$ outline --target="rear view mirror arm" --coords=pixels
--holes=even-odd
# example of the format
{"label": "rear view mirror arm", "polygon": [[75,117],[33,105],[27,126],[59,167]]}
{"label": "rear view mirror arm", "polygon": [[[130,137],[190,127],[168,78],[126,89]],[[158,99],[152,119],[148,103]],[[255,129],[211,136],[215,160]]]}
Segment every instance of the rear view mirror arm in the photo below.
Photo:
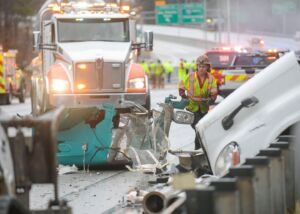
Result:
{"label": "rear view mirror arm", "polygon": [[252,96],[254,97],[247,98],[243,100],[242,100],[241,104],[228,115],[227,116],[223,118],[222,123],[222,127],[223,125],[224,130],[229,130],[227,129],[231,128],[234,123],[233,118],[239,113],[241,109],[245,107],[246,108],[252,107],[256,105],[259,101],[256,97]]}

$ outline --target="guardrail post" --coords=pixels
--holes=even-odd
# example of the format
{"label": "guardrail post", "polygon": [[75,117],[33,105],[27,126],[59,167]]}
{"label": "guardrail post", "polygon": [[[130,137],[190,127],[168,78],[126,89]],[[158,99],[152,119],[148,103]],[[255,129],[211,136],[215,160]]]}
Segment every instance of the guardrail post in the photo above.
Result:
{"label": "guardrail post", "polygon": [[260,151],[258,155],[259,156],[265,156],[269,157],[270,161],[270,179],[271,189],[270,187],[271,193],[271,203],[272,213],[276,214],[280,214],[285,213],[286,208],[285,197],[285,193],[284,170],[284,166],[283,159],[281,156],[281,150],[277,148],[269,148],[261,150]]}
{"label": "guardrail post", "polygon": [[215,188],[211,186],[207,186],[209,187],[194,189],[196,190],[186,190],[186,194],[187,198],[185,204],[187,211],[187,213],[192,214],[214,214],[214,192]]}
{"label": "guardrail post", "polygon": [[289,142],[277,142],[270,144],[271,149],[272,148],[277,148],[281,149],[283,158],[284,158],[284,170],[285,186],[286,206],[289,211],[294,211],[295,209],[295,174],[294,151],[291,150]]}
{"label": "guardrail post", "polygon": [[270,213],[271,209],[270,188],[270,182],[269,184],[270,176],[270,169],[269,165],[270,161],[267,157],[265,157],[259,156],[261,157],[247,158],[244,164],[249,165],[253,165],[255,173],[255,179],[256,181],[254,185],[255,198],[255,202],[254,206],[256,214],[263,214]]}
{"label": "guardrail post", "polygon": [[237,187],[240,194],[240,209],[239,213],[244,214],[251,214],[255,213],[255,208],[254,206],[255,202],[254,181],[255,183],[254,174],[254,167],[249,165],[240,165],[242,166],[238,166],[230,168],[229,171],[228,176],[235,177],[237,178]]}
{"label": "guardrail post", "polygon": [[238,214],[240,210],[239,203],[240,205],[239,197],[239,193],[237,189],[237,182],[236,178],[221,178],[216,181],[213,181],[209,184],[214,187],[215,187],[214,198],[214,209],[216,214]]}

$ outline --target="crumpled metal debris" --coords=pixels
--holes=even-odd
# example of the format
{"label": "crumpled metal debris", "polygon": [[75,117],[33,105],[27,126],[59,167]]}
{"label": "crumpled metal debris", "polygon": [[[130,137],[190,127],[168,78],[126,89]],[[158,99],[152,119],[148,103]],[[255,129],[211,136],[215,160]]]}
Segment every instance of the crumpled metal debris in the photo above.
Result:
{"label": "crumpled metal debris", "polygon": [[134,190],[130,190],[126,196],[126,200],[128,203],[132,203],[136,204],[138,203],[142,203],[143,200],[145,195],[148,194],[148,191],[136,189],[132,189]]}
{"label": "crumpled metal debris", "polygon": [[203,175],[197,179],[196,180],[196,184],[201,184],[207,186],[213,181],[219,179],[219,178],[220,177],[209,174],[205,174]]}
{"label": "crumpled metal debris", "polygon": [[70,174],[78,172],[78,168],[74,165],[70,166],[71,165],[59,165],[58,168],[58,174],[61,175],[66,174]]}

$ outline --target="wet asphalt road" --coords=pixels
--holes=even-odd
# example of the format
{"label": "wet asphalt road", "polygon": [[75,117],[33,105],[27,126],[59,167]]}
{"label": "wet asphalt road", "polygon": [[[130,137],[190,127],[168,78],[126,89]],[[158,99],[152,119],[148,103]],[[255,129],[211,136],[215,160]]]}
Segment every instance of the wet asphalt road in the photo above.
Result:
{"label": "wet asphalt road", "polygon": [[[130,172],[126,170],[102,170],[100,169],[88,172],[80,171],[73,174],[60,175],[58,178],[59,186],[59,197],[68,201],[75,214],[94,213],[101,213],[109,209],[122,202],[123,198],[129,190],[135,187],[145,188],[147,185],[147,181],[152,179],[151,176],[138,173]],[[194,133],[190,126],[172,123],[170,133],[171,148],[175,149],[178,148],[193,148]],[[53,198],[53,187],[50,185],[34,185],[30,194],[30,208],[35,209],[46,208],[49,199]],[[30,114],[31,110],[30,103],[30,99],[26,99],[25,104],[19,104],[15,99],[12,105],[6,106],[0,106],[1,109],[11,115],[17,115],[15,114],[25,115]],[[151,101],[153,107],[159,102],[163,102],[165,97],[171,94],[177,95],[176,85],[168,85],[168,89],[156,89],[151,91],[152,100]],[[170,155],[169,159],[171,162],[177,160]]]}

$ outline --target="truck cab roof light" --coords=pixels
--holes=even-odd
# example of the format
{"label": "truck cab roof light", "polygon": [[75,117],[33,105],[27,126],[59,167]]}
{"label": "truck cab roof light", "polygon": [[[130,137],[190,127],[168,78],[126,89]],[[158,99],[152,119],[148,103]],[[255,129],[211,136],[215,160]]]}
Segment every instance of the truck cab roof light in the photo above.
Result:
{"label": "truck cab roof light", "polygon": [[49,8],[55,13],[124,13],[129,13],[131,9],[129,5],[118,6],[117,4],[113,3],[98,2],[93,4],[87,2],[82,1],[78,2],[60,3],[61,4],[53,3],[49,4],[48,7]]}
{"label": "truck cab roof light", "polygon": [[129,12],[130,10],[130,6],[129,5],[125,5],[121,7],[121,11],[125,12]]}

